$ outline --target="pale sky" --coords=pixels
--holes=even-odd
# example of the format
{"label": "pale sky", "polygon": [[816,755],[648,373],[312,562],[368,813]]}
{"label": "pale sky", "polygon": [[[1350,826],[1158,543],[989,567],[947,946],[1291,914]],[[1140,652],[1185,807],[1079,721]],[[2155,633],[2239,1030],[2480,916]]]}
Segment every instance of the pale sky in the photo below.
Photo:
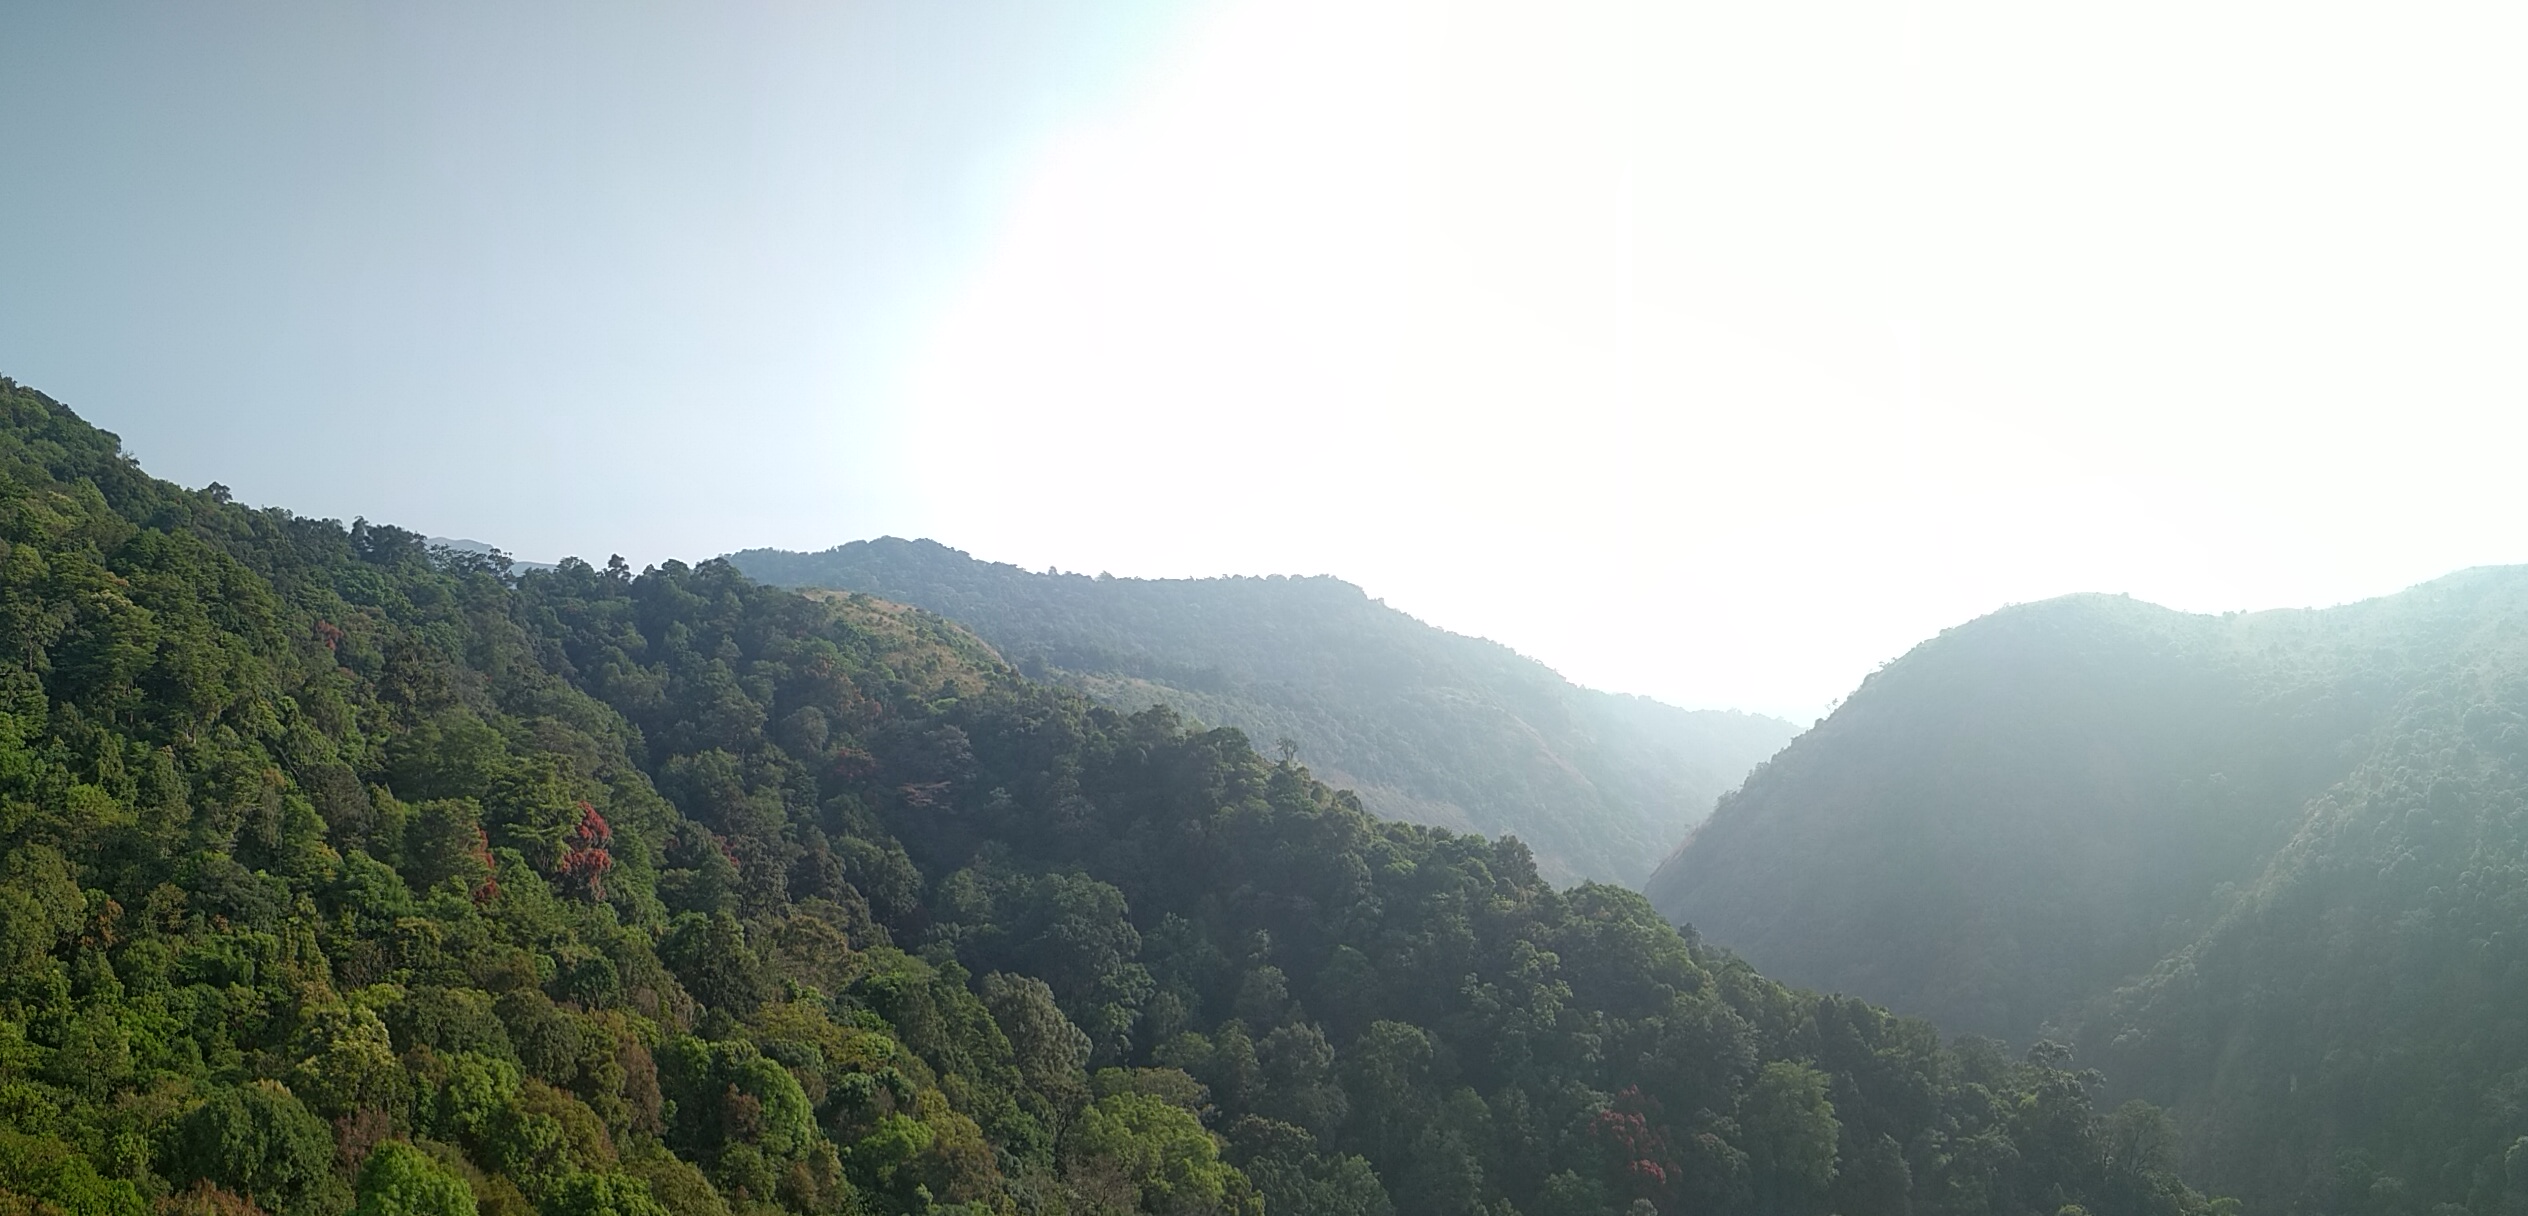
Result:
{"label": "pale sky", "polygon": [[1434,624],[1503,641],[1592,686],[1809,718],[1921,638],[2007,603],[2096,589],[2204,611],[2342,602],[2477,564],[2528,561],[2528,73],[2528,19],[2516,5],[1581,3],[913,4],[13,7],[2,13],[0,371],[65,399],[176,481],[225,481],[245,500],[491,540],[527,557],[697,558],[755,544],[810,549],[881,534],[933,537],[986,558],[1121,574],[1336,573]]}

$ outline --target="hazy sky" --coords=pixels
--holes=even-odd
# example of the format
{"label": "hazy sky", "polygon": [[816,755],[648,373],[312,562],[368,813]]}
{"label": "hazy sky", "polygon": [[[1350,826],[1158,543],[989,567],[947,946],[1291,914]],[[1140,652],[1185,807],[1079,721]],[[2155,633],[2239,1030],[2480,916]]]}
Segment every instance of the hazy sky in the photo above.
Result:
{"label": "hazy sky", "polygon": [[2517,5],[2120,4],[1046,3],[875,5],[12,5],[1,11],[0,368],[113,429],[161,476],[229,483],[244,500],[491,540],[526,556],[699,557],[751,545],[815,548],[882,533],[934,537],[988,558],[1121,574],[1338,573],[1437,625],[1498,638],[1598,687],[1809,716],[1921,637],[2009,602],[2101,589],[2203,610],[2340,602],[2475,564],[2528,560],[2528,28]]}

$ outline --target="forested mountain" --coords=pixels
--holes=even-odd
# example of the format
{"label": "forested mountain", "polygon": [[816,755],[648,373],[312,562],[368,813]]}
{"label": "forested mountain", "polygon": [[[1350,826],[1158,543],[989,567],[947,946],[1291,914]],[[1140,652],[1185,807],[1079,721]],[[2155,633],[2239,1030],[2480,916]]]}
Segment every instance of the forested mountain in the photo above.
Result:
{"label": "forested mountain", "polygon": [[1201,723],[1237,727],[1261,743],[1294,742],[1299,758],[1331,784],[1353,789],[1372,814],[1489,835],[1514,833],[1529,844],[1545,877],[1561,884],[1585,877],[1636,886],[1721,794],[1797,733],[1793,724],[1756,714],[1684,710],[1647,699],[1583,689],[1501,645],[1433,628],[1331,577],[1150,580],[1033,571],[975,559],[934,542],[883,538],[810,554],[754,549],[728,559],[749,576],[777,585],[857,591],[927,608],[971,628],[1030,678],[1062,684],[1127,713],[1162,703]]}
{"label": "forested mountain", "polygon": [[1189,732],[1165,709],[1127,716],[1021,676],[937,616],[859,596],[814,599],[753,583],[725,562],[524,572],[387,526],[306,519],[153,480],[60,404],[0,380],[0,844],[0,1211],[38,1216],[525,1216],[1225,1213],[1583,1216],[1598,1213],[2196,1213],[2210,1208],[2166,1173],[2166,1123],[2147,1106],[2092,1110],[2095,1083],[2050,1046],[2016,1059],[1981,1041],[1944,1049],[1929,1024],[1779,986],[1664,924],[1641,896],[1607,885],[1555,890],[1519,845],[1382,820],[1230,729]]}
{"label": "forested mountain", "polygon": [[2112,597],[2077,597],[2014,608],[1947,632],[1871,677],[1835,714],[1751,778],[1649,883],[1654,904],[1785,979],[1882,1001],[1957,1029],[2070,1038],[2125,1091],[2174,1105],[2195,1175],[2266,1210],[2343,1213],[2514,1212],[2528,1194],[2528,941],[2528,567],[2473,570],[2374,601],[2323,610],[2194,617]]}

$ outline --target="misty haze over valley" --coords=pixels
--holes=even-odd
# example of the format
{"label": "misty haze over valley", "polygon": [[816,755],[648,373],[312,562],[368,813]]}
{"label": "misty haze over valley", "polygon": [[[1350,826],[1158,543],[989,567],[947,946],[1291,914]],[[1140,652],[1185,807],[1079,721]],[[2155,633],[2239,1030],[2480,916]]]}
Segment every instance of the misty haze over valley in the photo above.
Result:
{"label": "misty haze over valley", "polygon": [[2528,1202],[2528,542],[2512,486],[2528,433],[2522,132],[2528,16],[2497,7],[1872,4],[1483,6],[1306,0],[150,5],[0,6],[0,156],[0,718],[0,1216],[2520,1216]]}

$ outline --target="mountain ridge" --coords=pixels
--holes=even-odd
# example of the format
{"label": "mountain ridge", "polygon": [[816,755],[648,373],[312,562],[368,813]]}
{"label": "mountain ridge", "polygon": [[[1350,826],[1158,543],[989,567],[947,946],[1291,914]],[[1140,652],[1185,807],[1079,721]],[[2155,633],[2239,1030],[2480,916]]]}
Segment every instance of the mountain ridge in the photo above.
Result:
{"label": "mountain ridge", "polygon": [[1658,857],[1742,774],[1797,732],[1791,723],[1741,711],[1684,710],[1647,698],[1581,688],[1508,646],[1431,626],[1332,576],[1244,576],[1161,580],[1037,572],[977,558],[934,541],[886,537],[812,553],[752,549],[729,556],[740,569],[774,584],[852,589],[919,605],[974,628],[1023,671],[1129,710],[1163,702],[1201,721],[1238,726],[1260,741],[1290,739],[1317,772],[1357,791],[1375,813],[1487,834],[1517,832],[1556,882],[1592,877],[1638,885]]}

